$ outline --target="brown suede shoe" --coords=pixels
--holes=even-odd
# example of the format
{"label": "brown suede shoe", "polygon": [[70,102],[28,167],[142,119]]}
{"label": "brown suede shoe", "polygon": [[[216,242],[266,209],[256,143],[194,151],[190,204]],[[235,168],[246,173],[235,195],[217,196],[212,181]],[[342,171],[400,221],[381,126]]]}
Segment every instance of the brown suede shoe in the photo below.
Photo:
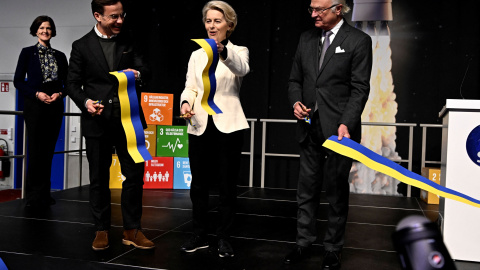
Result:
{"label": "brown suede shoe", "polygon": [[125,230],[123,233],[124,238],[122,239],[122,243],[125,245],[132,245],[140,249],[151,249],[155,247],[154,243],[146,238],[142,232],[140,230],[136,229],[132,229],[128,230]]}
{"label": "brown suede shoe", "polygon": [[104,230],[106,231],[98,231],[96,232],[96,236],[93,242],[92,247],[93,250],[98,251],[107,249],[109,246],[108,235],[108,231]]}

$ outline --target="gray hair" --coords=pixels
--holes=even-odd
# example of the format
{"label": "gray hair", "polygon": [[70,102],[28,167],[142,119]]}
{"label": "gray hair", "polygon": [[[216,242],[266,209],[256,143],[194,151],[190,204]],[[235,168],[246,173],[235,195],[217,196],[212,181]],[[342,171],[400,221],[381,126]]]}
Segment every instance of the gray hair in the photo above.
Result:
{"label": "gray hair", "polygon": [[227,38],[229,37],[234,30],[237,24],[237,15],[234,9],[227,3],[223,1],[211,1],[206,4],[205,5],[202,10],[203,17],[203,21],[204,23],[206,19],[206,15],[209,10],[216,10],[222,13],[224,16],[227,23],[231,28],[227,32],[226,34]]}
{"label": "gray hair", "polygon": [[[349,6],[347,5],[345,0],[332,0],[332,5],[336,5],[341,4],[342,6],[341,14],[344,15],[346,14],[351,10]],[[332,10],[333,12],[333,7]]]}

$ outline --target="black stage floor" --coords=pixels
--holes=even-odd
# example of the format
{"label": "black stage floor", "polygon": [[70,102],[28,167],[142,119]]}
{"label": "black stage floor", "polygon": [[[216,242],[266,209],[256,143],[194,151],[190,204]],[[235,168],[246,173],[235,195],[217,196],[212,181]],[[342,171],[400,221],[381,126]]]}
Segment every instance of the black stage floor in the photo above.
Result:
{"label": "black stage floor", "polygon": [[[142,225],[146,236],[155,242],[156,248],[152,250],[140,250],[121,244],[122,225],[120,207],[120,190],[112,190],[112,221],[113,227],[110,233],[110,248],[105,251],[96,252],[91,249],[94,233],[88,200],[88,186],[52,193],[58,204],[42,212],[32,212],[24,209],[20,200],[0,203],[0,257],[5,263],[9,270],[48,269],[84,270],[89,269],[267,269],[320,269],[323,249],[320,244],[314,245],[315,253],[311,259],[296,265],[288,266],[283,265],[283,258],[292,248],[295,240],[296,206],[294,190],[239,187],[238,212],[236,219],[236,225],[231,242],[235,252],[235,258],[226,260],[219,258],[216,249],[216,242],[211,235],[211,248],[184,255],[179,250],[180,245],[190,237],[191,225],[191,204],[188,190],[145,190]],[[426,204],[417,198],[393,197],[369,195],[350,194],[350,212],[347,226],[346,243],[343,253],[342,269],[382,269],[401,269],[391,242],[391,234],[400,220],[409,215],[423,215],[434,221],[438,215],[438,207]],[[326,204],[322,203],[318,214],[319,222],[318,228],[321,236],[325,229],[325,214]],[[456,261],[459,270],[480,269],[480,264]],[[211,219],[215,218],[217,214],[215,207],[218,197],[213,191],[211,197]]]}

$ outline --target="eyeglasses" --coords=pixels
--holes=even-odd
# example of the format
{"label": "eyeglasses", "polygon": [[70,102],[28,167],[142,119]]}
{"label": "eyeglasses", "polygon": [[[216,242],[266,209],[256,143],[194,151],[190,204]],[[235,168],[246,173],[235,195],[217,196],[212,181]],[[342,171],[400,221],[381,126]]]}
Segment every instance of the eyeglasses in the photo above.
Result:
{"label": "eyeglasses", "polygon": [[324,9],[318,8],[314,8],[310,7],[309,6],[308,11],[311,15],[314,11],[319,15],[322,15],[324,11],[325,12],[327,10],[339,5],[340,4],[337,4],[333,5],[329,7]]}
{"label": "eyeglasses", "polygon": [[102,17],[106,17],[110,20],[112,20],[117,21],[120,17],[122,20],[125,19],[126,15],[126,13],[122,13],[124,14],[113,14],[106,16],[105,16],[102,14],[101,13]]}

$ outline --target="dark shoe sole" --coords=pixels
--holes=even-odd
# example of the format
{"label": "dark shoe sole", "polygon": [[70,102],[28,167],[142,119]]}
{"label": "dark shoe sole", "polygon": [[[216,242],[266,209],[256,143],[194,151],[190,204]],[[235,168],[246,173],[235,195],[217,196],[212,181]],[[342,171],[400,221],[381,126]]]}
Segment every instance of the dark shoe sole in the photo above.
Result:
{"label": "dark shoe sole", "polygon": [[147,247],[148,246],[142,246],[138,245],[132,241],[128,240],[122,239],[122,244],[126,245],[129,246],[127,245],[132,245],[136,248],[141,249],[151,249],[155,248],[155,246],[151,246]]}
{"label": "dark shoe sole", "polygon": [[187,253],[191,253],[196,251],[200,249],[208,248],[210,246],[208,245],[204,246],[197,247],[193,249],[188,250],[186,249],[182,249],[180,250]]}
{"label": "dark shoe sole", "polygon": [[339,270],[341,266],[339,263],[338,265],[330,267],[322,267],[322,270]]}
{"label": "dark shoe sole", "polygon": [[234,254],[224,255],[223,255],[219,253],[219,257],[224,258],[229,258],[234,257]]}
{"label": "dark shoe sole", "polygon": [[294,264],[310,259],[311,255],[312,254],[307,254],[309,255],[304,255],[304,256],[300,258],[290,259],[284,258],[284,264],[285,264],[289,265]]}
{"label": "dark shoe sole", "polygon": [[93,250],[96,251],[100,251],[105,250],[109,248],[109,245],[105,246],[107,247],[99,248],[97,248],[93,246],[92,247]]}

